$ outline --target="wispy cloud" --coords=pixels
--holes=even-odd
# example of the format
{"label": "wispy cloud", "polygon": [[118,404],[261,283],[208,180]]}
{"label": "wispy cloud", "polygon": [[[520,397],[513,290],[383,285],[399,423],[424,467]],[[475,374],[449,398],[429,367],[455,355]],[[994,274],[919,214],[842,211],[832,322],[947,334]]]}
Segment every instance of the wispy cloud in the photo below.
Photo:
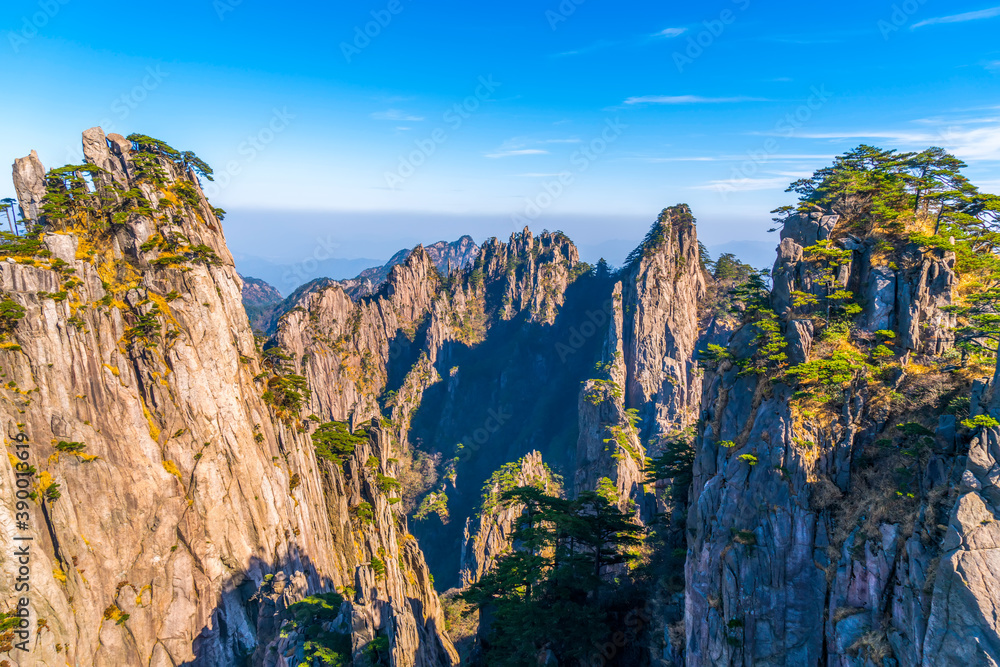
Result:
{"label": "wispy cloud", "polygon": [[398,109],[389,109],[385,111],[375,112],[370,115],[371,119],[398,122],[416,122],[423,121],[424,117],[414,116]]}
{"label": "wispy cloud", "polygon": [[658,40],[675,38],[687,32],[687,27],[671,27],[659,31],[651,35],[647,34],[622,40],[609,40],[603,39],[586,46],[563,52],[552,54],[552,57],[561,58],[582,55],[614,47],[625,46],[637,47]]}
{"label": "wispy cloud", "polygon": [[787,172],[772,177],[760,178],[740,178],[713,180],[703,184],[690,187],[695,190],[707,190],[723,192],[745,192],[767,190],[779,188],[783,189],[787,187],[790,182],[800,178],[807,177],[812,174],[805,172]]}
{"label": "wispy cloud", "polygon": [[[746,154],[740,155],[698,156],[644,157],[639,160],[651,163],[690,162],[738,162],[754,158]],[[766,157],[771,161],[782,161],[825,160],[832,159],[833,154],[771,154]]]}
{"label": "wispy cloud", "polygon": [[657,105],[679,105],[702,104],[736,103],[749,102],[765,102],[770,101],[764,98],[746,97],[720,97],[714,98],[691,95],[671,96],[665,96],[650,95],[644,96],[628,97],[623,104],[630,105],[650,104]]}
{"label": "wispy cloud", "polygon": [[956,23],[987,19],[1000,16],[1000,6],[987,9],[947,16],[928,19],[914,24],[911,29],[915,29],[931,25]]}
{"label": "wispy cloud", "polygon": [[1000,161],[1000,123],[995,119],[981,119],[985,122],[969,122],[957,121],[948,124],[944,124],[935,130],[930,129],[918,131],[896,130],[866,130],[831,132],[805,133],[796,136],[803,139],[835,140],[852,139],[856,140],[879,139],[905,148],[916,149],[931,146],[940,146],[966,161]]}
{"label": "wispy cloud", "polygon": [[484,156],[492,159],[520,156],[549,154],[549,151],[538,147],[543,145],[562,144],[574,144],[582,142],[578,137],[561,138],[537,139],[526,137],[517,137],[506,140],[499,148]]}
{"label": "wispy cloud", "polygon": [[615,46],[620,44],[623,42],[604,40],[599,40],[599,41],[587,46],[564,52],[553,54],[553,57],[559,58],[585,54]]}
{"label": "wispy cloud", "polygon": [[504,150],[502,149],[495,152],[486,154],[485,156],[492,159],[516,156],[534,155],[549,154],[549,151],[541,149],[510,149]]}

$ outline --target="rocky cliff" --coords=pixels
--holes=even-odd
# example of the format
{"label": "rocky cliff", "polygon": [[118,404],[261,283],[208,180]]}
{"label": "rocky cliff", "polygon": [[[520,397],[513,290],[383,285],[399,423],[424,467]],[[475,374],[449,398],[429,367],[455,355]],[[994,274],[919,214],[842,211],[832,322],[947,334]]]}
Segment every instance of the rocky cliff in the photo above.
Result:
{"label": "rocky cliff", "polygon": [[477,522],[470,516],[466,521],[460,564],[461,587],[464,588],[478,581],[491,567],[496,558],[508,550],[516,521],[523,511],[523,506],[516,504],[503,504],[499,502],[504,492],[518,487],[536,487],[550,495],[558,496],[561,492],[560,485],[543,461],[540,452],[530,452],[518,462],[509,464],[494,474],[486,483]]}
{"label": "rocky cliff", "polygon": [[[456,662],[425,564],[400,512],[390,503],[392,466],[387,439],[374,426],[340,466],[318,459],[300,403],[308,388],[256,345],[240,301],[242,284],[225,243],[219,218],[201,192],[197,170],[206,169],[194,156],[141,136],[132,141],[94,128],[83,134],[87,164],[46,173],[36,155],[15,162],[14,181],[24,215],[40,223],[37,235],[6,240],[0,272],[6,315],[0,361],[6,378],[0,412],[9,459],[3,466],[1,522],[5,545],[28,544],[28,564],[3,549],[0,585],[6,611],[16,611],[19,597],[26,599],[28,651],[7,654],[19,665],[177,665],[298,664],[309,645],[277,636],[287,607],[311,595],[338,592],[346,599],[340,614],[348,652],[359,657],[377,640],[399,665],[447,665]],[[15,587],[25,568],[30,569],[30,590]],[[15,506],[15,489],[25,489],[24,509]],[[370,506],[359,522],[357,507]]]}
{"label": "rocky cliff", "polygon": [[[687,665],[925,665],[996,664],[1000,657],[994,610],[996,566],[992,530],[996,481],[993,477],[995,429],[970,430],[955,425],[975,371],[954,364],[951,304],[957,287],[955,253],[859,235],[840,216],[819,212],[792,216],[783,229],[771,301],[794,374],[774,378],[760,359],[760,349],[779,340],[766,318],[735,332],[726,354],[707,372],[690,502],[686,603]],[[831,303],[856,317],[856,328],[847,328],[831,316]]]}
{"label": "rocky cliff", "polygon": [[654,455],[660,453],[660,440],[695,423],[701,398],[701,375],[694,355],[701,335],[699,305],[706,295],[705,273],[701,261],[694,220],[689,208],[683,205],[663,210],[642,244],[630,255],[608,302],[607,336],[599,365],[599,376],[586,382],[579,396],[580,436],[577,447],[576,492],[595,490],[604,478],[614,485],[623,503],[631,499],[648,520],[654,510],[646,496],[645,475],[647,445]]}

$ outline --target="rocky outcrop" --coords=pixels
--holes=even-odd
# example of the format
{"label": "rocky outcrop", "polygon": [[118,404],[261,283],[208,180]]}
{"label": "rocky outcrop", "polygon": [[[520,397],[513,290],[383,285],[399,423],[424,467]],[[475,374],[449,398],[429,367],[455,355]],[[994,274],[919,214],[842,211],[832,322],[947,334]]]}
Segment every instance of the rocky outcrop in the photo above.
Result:
{"label": "rocky outcrop", "polygon": [[940,249],[928,249],[912,242],[896,250],[885,241],[873,238],[862,240],[834,227],[840,218],[817,213],[794,215],[784,226],[773,272],[773,300],[775,312],[784,317],[791,318],[805,310],[793,306],[792,292],[796,290],[821,297],[826,289],[819,279],[815,266],[806,255],[807,249],[822,241],[832,242],[836,248],[850,251],[850,260],[836,269],[836,282],[861,297],[865,308],[862,321],[866,330],[872,332],[880,330],[899,331],[898,344],[903,350],[938,356],[954,345],[955,316],[946,309],[952,305],[957,280],[954,270],[956,258],[954,252]]}
{"label": "rocky outcrop", "polygon": [[[317,460],[303,419],[293,404],[268,403],[264,384],[277,376],[262,361],[240,301],[242,286],[215,215],[191,170],[145,146],[137,150],[112,136],[102,146],[99,128],[85,135],[86,156],[104,169],[93,197],[81,197],[47,222],[40,247],[18,245],[0,265],[0,287],[26,314],[7,326],[0,357],[6,378],[0,412],[9,460],[0,466],[4,499],[0,516],[5,545],[30,537],[30,660],[21,664],[127,665],[239,665],[274,638],[273,618],[287,603],[314,592],[355,589],[348,597],[355,628],[367,617],[372,631],[385,631],[396,665],[447,665],[456,662],[419,549],[406,539],[405,521],[378,485],[378,475],[392,475],[387,444],[378,432],[341,467]],[[42,168],[35,155],[15,163],[15,181],[25,215],[36,216],[44,191],[37,188]],[[19,564],[6,548],[0,558],[0,598],[14,605]],[[13,514],[17,480],[30,480],[29,521]],[[287,582],[281,600],[268,606],[255,594],[267,579]],[[361,497],[372,505],[373,522],[365,526],[352,525],[349,508]],[[386,553],[386,572],[381,582],[371,575],[372,554]],[[375,469],[364,469],[365,457],[375,457]]]}
{"label": "rocky outcrop", "polygon": [[603,478],[612,482],[625,508],[632,501],[646,519],[654,508],[645,492],[645,443],[651,443],[657,455],[659,439],[683,430],[696,421],[701,393],[701,378],[694,353],[701,337],[698,309],[706,290],[694,221],[686,205],[664,210],[639,248],[633,253],[611,295],[608,332],[599,366],[600,376],[584,384],[579,402],[580,430],[577,451],[575,484],[577,493],[597,489]]}
{"label": "rocky outcrop", "polygon": [[[983,482],[971,478],[956,451],[955,416],[940,415],[940,403],[892,405],[888,393],[920,397],[928,372],[951,391],[966,391],[959,378],[922,366],[911,376],[904,365],[877,369],[870,377],[817,402],[813,387],[797,387],[747,372],[727,358],[706,373],[688,522],[689,535],[686,568],[686,661],[688,665],[762,665],[821,664],[836,666],[993,664],[996,629],[992,620],[990,547],[970,535],[985,535]],[[856,346],[877,338],[888,341],[900,363],[912,354],[937,356],[951,347],[952,316],[946,312],[956,283],[953,253],[906,246],[895,249],[883,241],[855,238],[841,228],[839,219],[819,213],[794,217],[785,225],[775,267],[772,303],[779,316],[790,365],[800,364],[837,349],[813,327],[824,319],[823,304],[795,305],[791,293],[827,294],[806,249],[822,240],[847,253],[847,260],[832,269],[836,283],[860,297],[857,330],[847,341]],[[728,349],[735,361],[749,357],[758,330],[749,325],[735,333]]]}
{"label": "rocky outcrop", "polygon": [[40,217],[42,201],[45,193],[45,170],[34,149],[29,156],[15,160],[13,171],[13,182],[21,210],[21,217],[35,221]]}
{"label": "rocky outcrop", "polygon": [[664,210],[622,278],[622,307],[624,312],[622,352],[627,374],[623,387],[628,408],[638,408],[643,436],[649,439],[688,427],[696,421],[701,388],[695,357],[696,346],[701,335],[698,306],[706,291],[694,219],[689,208],[682,205]]}
{"label": "rocky outcrop", "polygon": [[499,318],[508,320],[521,313],[528,312],[529,321],[552,324],[565,300],[565,293],[574,276],[573,272],[579,263],[579,253],[571,241],[561,233],[544,233],[536,237],[526,227],[522,233],[512,235],[508,243],[504,244],[493,238],[484,243],[477,266],[481,266],[483,281],[495,286],[501,298]]}
{"label": "rocky outcrop", "polygon": [[550,471],[543,463],[541,454],[536,451],[528,454],[515,464],[510,465],[493,476],[484,493],[483,504],[477,518],[469,517],[466,521],[460,564],[460,575],[461,587],[465,588],[479,581],[490,570],[495,559],[510,549],[511,535],[516,527],[516,522],[524,510],[523,505],[499,503],[502,492],[512,488],[531,486],[539,488],[550,495],[559,495],[561,490],[554,480]]}
{"label": "rocky outcrop", "polygon": [[394,268],[389,279],[377,295],[355,302],[337,285],[306,294],[299,304],[281,319],[275,341],[293,358],[314,389],[311,408],[315,413],[337,421],[365,421],[382,414],[377,400],[387,384],[390,362],[398,358],[404,348],[408,351],[413,342],[406,334],[415,337],[431,309],[439,288],[437,272],[427,256],[419,246],[404,263]]}

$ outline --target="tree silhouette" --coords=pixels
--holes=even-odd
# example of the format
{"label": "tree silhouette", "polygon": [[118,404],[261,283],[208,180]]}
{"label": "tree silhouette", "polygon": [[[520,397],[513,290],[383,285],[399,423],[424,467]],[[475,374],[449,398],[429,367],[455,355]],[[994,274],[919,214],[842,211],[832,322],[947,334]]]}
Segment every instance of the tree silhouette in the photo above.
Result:
{"label": "tree silhouette", "polygon": [[12,213],[16,202],[13,198],[5,198],[0,201],[0,208],[6,213],[11,232],[12,233],[17,234],[15,225],[16,215]]}

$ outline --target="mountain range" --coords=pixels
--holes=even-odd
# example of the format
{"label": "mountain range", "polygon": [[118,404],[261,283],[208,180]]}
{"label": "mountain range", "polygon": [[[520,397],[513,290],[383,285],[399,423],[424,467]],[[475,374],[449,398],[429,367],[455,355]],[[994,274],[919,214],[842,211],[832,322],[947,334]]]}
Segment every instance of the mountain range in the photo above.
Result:
{"label": "mountain range", "polygon": [[663,209],[621,267],[585,263],[565,233],[522,230],[506,238],[417,246],[349,280],[313,280],[284,299],[264,280],[240,277],[224,238],[222,214],[201,190],[210,173],[196,156],[141,134],[124,137],[93,128],[83,133],[84,164],[46,171],[35,153],[14,162],[14,186],[30,233],[2,235],[0,271],[0,410],[8,456],[0,466],[0,520],[7,547],[0,558],[0,653],[23,665],[571,665],[986,665],[1000,662],[996,594],[1000,577],[1000,392],[995,392],[996,357],[983,342],[995,335],[988,303],[990,200],[969,187],[958,204],[952,186],[910,176],[922,158],[862,147],[804,186],[800,205],[784,210],[774,269],[762,272],[725,253],[713,259],[699,242],[696,214],[684,203]]}

